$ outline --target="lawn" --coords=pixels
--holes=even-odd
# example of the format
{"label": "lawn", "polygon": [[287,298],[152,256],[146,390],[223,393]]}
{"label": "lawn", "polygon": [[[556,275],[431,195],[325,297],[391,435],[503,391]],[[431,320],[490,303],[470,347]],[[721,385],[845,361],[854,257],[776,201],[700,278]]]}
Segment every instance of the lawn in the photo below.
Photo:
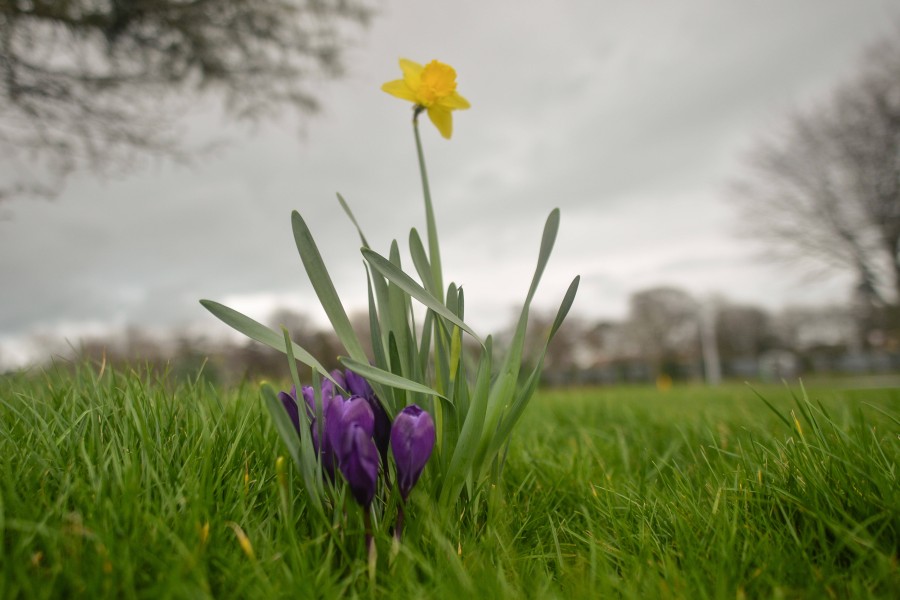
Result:
{"label": "lawn", "polygon": [[539,391],[512,437],[501,482],[485,500],[453,516],[436,513],[425,495],[414,490],[403,545],[393,561],[388,533],[378,536],[379,562],[374,582],[367,573],[362,532],[338,511],[332,528],[322,528],[310,512],[298,475],[290,469],[280,485],[275,460],[284,451],[254,383],[220,390],[200,379],[179,382],[163,373],[141,373],[83,366],[0,376],[0,597],[291,598],[324,597],[479,598],[799,598],[896,597],[900,586],[900,487],[896,478],[900,446],[900,389],[856,387],[858,382],[826,382],[806,387],[726,385],[713,389],[677,385],[667,393],[645,387]]}

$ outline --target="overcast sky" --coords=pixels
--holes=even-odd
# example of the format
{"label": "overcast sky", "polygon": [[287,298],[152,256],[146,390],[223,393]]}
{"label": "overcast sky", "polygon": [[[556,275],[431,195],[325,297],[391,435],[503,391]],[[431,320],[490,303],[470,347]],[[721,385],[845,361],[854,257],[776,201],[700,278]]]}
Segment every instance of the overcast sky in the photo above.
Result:
{"label": "overcast sky", "polygon": [[381,83],[400,76],[397,59],[440,60],[457,68],[459,90],[472,104],[471,110],[455,113],[453,139],[446,142],[426,120],[423,135],[443,249],[445,277],[465,286],[468,319],[476,329],[486,333],[505,324],[526,292],[546,215],[555,207],[563,209],[559,238],[536,302],[543,308],[555,307],[572,276],[583,275],[574,310],[587,317],[623,317],[632,292],[659,284],[679,285],[701,298],[714,294],[767,307],[845,300],[848,283],[840,278],[810,281],[758,259],[759,248],[737,236],[738,218],[725,189],[754,140],[775,129],[786,111],[814,103],[855,72],[866,44],[890,31],[897,12],[888,0],[650,1],[506,1],[406,2],[391,0],[346,53],[347,76],[320,84],[323,110],[300,128],[293,122],[275,123],[252,132],[206,117],[187,124],[199,142],[214,134],[228,137],[229,146],[190,168],[163,163],[104,182],[87,175],[71,177],[61,197],[51,202],[18,199],[0,206],[0,364],[15,364],[47,348],[27,339],[35,333],[60,340],[136,324],[162,332],[175,328],[225,329],[196,302],[199,298],[218,299],[263,321],[277,304],[321,317],[291,236],[290,211],[297,208],[310,224],[338,288],[350,310],[365,307],[365,279],[356,235],[334,198],[340,191],[354,210],[373,246],[384,253],[394,237],[405,247],[410,227],[425,228],[408,104],[380,92]]}

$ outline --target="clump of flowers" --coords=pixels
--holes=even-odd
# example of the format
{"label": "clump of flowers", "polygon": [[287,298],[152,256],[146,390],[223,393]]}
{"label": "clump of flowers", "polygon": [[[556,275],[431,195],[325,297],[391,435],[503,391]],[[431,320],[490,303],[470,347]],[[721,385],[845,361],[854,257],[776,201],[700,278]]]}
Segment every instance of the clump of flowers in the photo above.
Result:
{"label": "clump of flowers", "polygon": [[[469,516],[502,476],[503,458],[512,431],[537,387],[547,348],[574,301],[580,277],[575,277],[563,296],[557,315],[531,368],[524,371],[522,357],[530,305],[548,261],[559,226],[559,209],[552,210],[546,220],[535,269],[509,346],[501,360],[496,360],[491,336],[483,338],[464,322],[464,290],[453,283],[444,285],[436,218],[417,120],[424,112],[447,140],[453,133],[452,111],[470,108],[470,103],[457,92],[456,70],[436,60],[423,65],[401,58],[402,78],[384,83],[384,92],[413,103],[412,120],[424,198],[425,241],[414,227],[409,233],[409,250],[416,278],[402,268],[398,243],[394,240],[386,256],[371,250],[362,229],[342,196],[337,199],[359,233],[367,272],[371,354],[364,350],[337,294],[307,223],[297,211],[292,212],[292,231],[305,271],[347,355],[339,357],[345,370],[329,372],[307,351],[292,341],[288,331],[277,332],[217,302],[201,300],[202,305],[227,324],[258,341],[285,353],[295,388],[278,393],[265,384],[260,391],[283,442],[300,473],[312,510],[331,526],[326,511],[343,511],[344,490],[361,506],[371,577],[377,561],[375,527],[379,524],[394,535],[394,548],[403,531],[409,497],[414,492],[429,498],[436,510]],[[312,368],[312,385],[302,385],[297,374],[297,361]],[[425,307],[424,319],[417,323],[412,307],[413,299]]]}
{"label": "clump of flowers", "polygon": [[403,507],[413,487],[418,480],[432,452],[436,438],[433,418],[415,403],[405,407],[392,423],[380,401],[366,380],[350,370],[334,370],[322,385],[317,409],[316,393],[312,386],[302,386],[301,393],[306,416],[301,422],[300,401],[295,387],[278,393],[278,398],[297,436],[302,437],[308,431],[316,457],[329,482],[335,483],[336,473],[340,473],[357,503],[363,508],[367,534],[367,545],[372,548],[371,524],[369,510],[377,491],[379,466],[386,481],[388,477],[388,447],[392,448],[401,500],[394,537],[400,540],[404,515]]}

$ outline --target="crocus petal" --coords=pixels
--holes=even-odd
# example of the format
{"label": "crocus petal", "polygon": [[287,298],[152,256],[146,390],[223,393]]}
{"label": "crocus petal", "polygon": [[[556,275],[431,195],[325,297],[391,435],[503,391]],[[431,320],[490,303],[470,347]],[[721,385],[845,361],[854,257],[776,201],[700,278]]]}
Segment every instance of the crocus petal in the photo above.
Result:
{"label": "crocus petal", "polygon": [[428,115],[433,124],[435,125],[443,137],[450,140],[452,133],[452,115],[449,109],[436,105],[427,108]]}
{"label": "crocus petal", "polygon": [[367,398],[374,396],[374,392],[372,388],[365,378],[350,370],[347,370],[344,374],[344,378],[346,382],[346,389],[354,396],[358,396]]}
{"label": "crocus petal", "polygon": [[344,372],[347,385],[347,389],[351,394],[364,398],[368,403],[374,415],[374,430],[373,435],[384,465],[387,463],[391,421],[381,402],[375,394],[373,389],[365,378],[348,369]]}
{"label": "crocus petal", "polygon": [[433,420],[429,414],[416,405],[410,405],[405,408],[395,417],[391,431],[391,447],[394,457],[397,470],[398,484],[401,495],[405,500],[419,478],[432,452],[435,441],[435,429]]}
{"label": "crocus petal", "polygon": [[345,402],[342,396],[338,395],[333,397],[323,413],[324,423],[324,438],[321,442],[320,447],[320,454],[323,467],[331,480],[334,481],[334,472],[338,462],[337,446],[340,444],[341,424],[341,418],[344,408]]}
{"label": "crocus petal", "polygon": [[[336,389],[334,383],[328,379],[323,379],[321,386],[321,392],[324,405],[325,407],[330,402],[331,398],[341,392]],[[330,375],[340,388],[345,388],[346,386],[343,373],[339,370],[333,370]]]}
{"label": "crocus petal", "polygon": [[359,426],[371,437],[374,431],[374,414],[369,404],[364,397],[353,397],[344,403],[342,413],[339,418],[340,428],[346,428],[353,424]]}
{"label": "crocus petal", "polygon": [[335,369],[330,372],[331,376],[341,389],[347,390],[347,385],[345,377],[344,372],[338,369]]}
{"label": "crocus petal", "polygon": [[350,423],[343,433],[339,450],[339,468],[347,481],[352,494],[358,503],[366,509],[371,504],[376,488],[379,458],[376,446],[370,435],[359,425],[355,423]]}
{"label": "crocus petal", "polygon": [[338,442],[340,436],[341,426],[341,418],[345,403],[342,396],[335,396],[329,405],[327,412],[324,413],[325,425],[325,439],[323,445],[323,449],[331,450]]}
{"label": "crocus petal", "polygon": [[301,389],[303,397],[306,403],[308,411],[311,417],[315,418],[315,397],[313,388],[310,386],[303,386]]}
{"label": "crocus petal", "polygon": [[278,397],[285,409],[298,435],[300,434],[300,422],[299,409],[296,398],[296,388],[294,386],[289,393],[283,391],[279,392]]}

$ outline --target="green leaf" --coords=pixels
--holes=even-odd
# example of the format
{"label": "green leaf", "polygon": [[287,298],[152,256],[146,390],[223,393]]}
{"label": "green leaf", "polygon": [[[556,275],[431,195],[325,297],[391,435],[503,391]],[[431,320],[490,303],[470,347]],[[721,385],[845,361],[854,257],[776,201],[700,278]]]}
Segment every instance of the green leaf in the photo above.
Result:
{"label": "green leaf", "polygon": [[[391,332],[388,337],[389,371],[398,376],[403,377],[404,373],[397,345],[395,332]],[[409,403],[405,393],[401,390],[396,393],[398,406],[405,406]]]}
{"label": "green leaf", "polygon": [[486,418],[486,425],[482,439],[480,458],[484,461],[490,453],[489,448],[494,447],[494,438],[501,414],[512,402],[520,370],[530,305],[552,250],[559,227],[559,209],[554,209],[548,217],[545,226],[535,272],[518,320],[512,342],[499,373],[490,393]]}
{"label": "green leaf", "polygon": [[[388,287],[388,298],[391,326],[390,333],[393,333],[395,343],[398,351],[397,355],[398,361],[392,361],[391,372],[399,373],[398,368],[402,366],[402,373],[408,375],[412,372],[411,365],[406,364],[409,355],[408,348],[408,342],[411,336],[408,306],[408,295],[396,284],[391,283]],[[397,269],[401,270],[399,247],[395,239],[391,244],[390,251],[390,261]]]}
{"label": "green leaf", "polygon": [[439,295],[436,292],[434,279],[432,275],[431,269],[425,249],[420,237],[416,229],[412,228],[410,232],[409,241],[409,249],[416,271],[423,283],[427,291],[436,297]]}
{"label": "green leaf", "polygon": [[422,335],[418,351],[418,364],[420,365],[423,372],[427,370],[428,361],[431,343],[432,322],[434,318],[434,313],[430,311],[427,311],[422,326]]}
{"label": "green leaf", "polygon": [[437,299],[426,290],[388,260],[371,250],[363,249],[362,253],[367,262],[377,271],[412,297],[416,299],[444,319],[456,325],[471,335],[481,346],[485,345],[476,333]]}
{"label": "green leaf", "polygon": [[[288,449],[289,454],[303,477],[305,487],[315,510],[322,519],[326,520],[322,503],[323,489],[320,475],[309,435],[302,439],[297,433],[287,412],[271,386],[264,384],[261,388],[261,396],[273,420],[276,430]],[[300,405],[300,415],[306,415],[304,407]],[[308,447],[301,450],[301,444]]]}
{"label": "green leaf", "polygon": [[369,245],[356,219],[348,205],[345,200],[340,193],[337,193],[337,198],[341,206],[357,230],[360,237],[362,245],[368,249]]}
{"label": "green leaf", "polygon": [[429,396],[436,396],[445,399],[444,396],[429,387],[414,381],[405,378],[366,363],[360,362],[348,357],[339,357],[340,362],[346,367],[370,381],[377,382],[395,388],[425,394]]}
{"label": "green leaf", "polygon": [[310,231],[306,223],[298,212],[294,211],[292,215],[292,226],[296,244],[309,279],[334,329],[335,333],[352,358],[362,362],[368,359],[358,340],[345,311]]}
{"label": "green leaf", "polygon": [[261,388],[262,397],[267,408],[271,416],[277,432],[287,448],[289,454],[294,461],[297,467],[302,469],[302,463],[300,459],[300,438],[295,429],[289,415],[273,389],[269,384],[263,384]]}
{"label": "green leaf", "polygon": [[530,304],[541,278],[553,248],[558,231],[560,219],[560,210],[556,208],[551,211],[545,223],[537,265],[526,299],[525,304]]}
{"label": "green leaf", "polygon": [[564,321],[574,301],[580,282],[580,275],[574,278],[567,290],[559,309],[548,336],[547,344],[549,344]]}
{"label": "green leaf", "polygon": [[[234,329],[255,340],[283,353],[287,353],[284,337],[273,330],[233,309],[214,301],[204,299],[199,302],[215,316]],[[308,352],[292,341],[291,349],[296,359],[316,370],[329,379],[332,379],[326,369]]]}
{"label": "green leaf", "polygon": [[[388,366],[388,361],[382,341],[382,333],[375,306],[375,300],[371,278],[367,266],[367,292],[369,311],[370,336],[372,341],[373,355],[375,365]],[[393,388],[383,387],[378,395],[382,402],[387,408],[389,413],[393,415],[397,411]]]}
{"label": "green leaf", "polygon": [[476,378],[474,393],[470,400],[470,407],[464,421],[446,473],[445,482],[441,492],[441,504],[446,506],[449,501],[458,498],[466,477],[472,468],[477,452],[480,438],[481,438],[488,398],[492,365],[492,337],[488,336],[485,342],[485,348],[480,361]]}
{"label": "green leaf", "polygon": [[568,313],[574,301],[580,280],[580,276],[576,276],[569,286],[555,318],[547,339],[541,351],[536,365],[506,413],[502,415],[502,418],[492,441],[492,445],[488,453],[489,456],[500,447],[511,433],[513,428],[521,416],[534,393],[540,381],[540,375],[549,345]]}

